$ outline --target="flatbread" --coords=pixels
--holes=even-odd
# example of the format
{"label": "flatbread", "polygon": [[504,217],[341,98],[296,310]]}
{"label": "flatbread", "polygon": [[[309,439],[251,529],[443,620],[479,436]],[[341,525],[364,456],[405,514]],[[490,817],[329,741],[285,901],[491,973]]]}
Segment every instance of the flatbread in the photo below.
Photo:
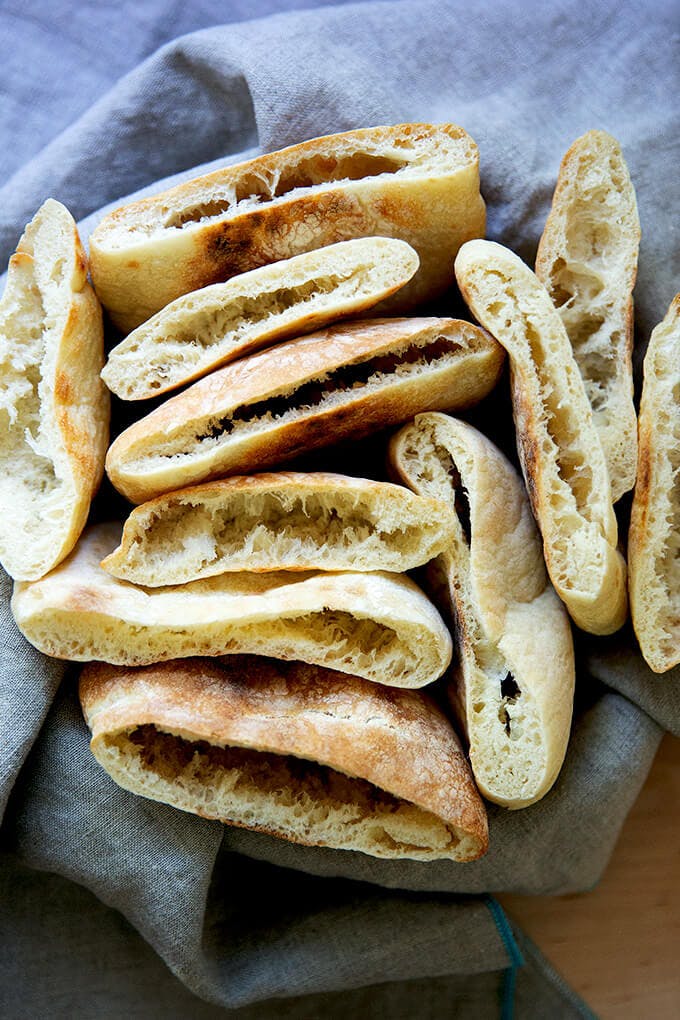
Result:
{"label": "flatbread", "polygon": [[354,850],[388,859],[469,861],[481,856],[489,845],[486,814],[453,728],[432,701],[420,692],[388,690],[354,677],[302,663],[281,663],[253,656],[237,656],[221,665],[196,658],[134,670],[95,663],[85,668],[80,681],[81,704],[92,733],[91,748],[96,758],[118,784],[135,793],[210,818],[271,834],[298,843]]}
{"label": "flatbread", "polygon": [[453,620],[458,652],[451,693],[468,738],[471,764],[479,790],[490,800],[510,808],[523,808],[541,799],[553,785],[564,759],[570,731],[575,675],[573,646],[568,616],[548,581],[542,555],[540,538],[521,479],[500,451],[476,429],[444,414],[422,414],[398,432],[390,444],[390,462],[395,474],[415,491],[446,502],[456,513],[455,538],[430,568],[431,583]]}
{"label": "flatbread", "polygon": [[542,534],[545,560],[552,583],[576,624],[589,633],[604,635],[619,630],[627,616],[626,567],[617,547],[618,537],[606,460],[583,383],[563,324],[543,285],[516,254],[490,241],[471,241],[462,248],[456,260],[456,275],[464,297],[477,319],[496,337],[509,353],[513,409],[519,455],[532,506]]}
{"label": "flatbread", "polygon": [[618,141],[604,131],[592,130],[575,141],[562,160],[552,206],[536,255],[536,275],[546,287],[566,329],[584,383],[607,462],[614,503],[635,484],[637,452],[637,422],[633,398],[632,350],[633,342],[633,289],[637,273],[640,226],[634,188]]}
{"label": "flatbread", "polygon": [[69,554],[85,525],[93,495],[101,480],[108,437],[109,395],[98,375],[103,363],[103,331],[100,305],[87,279],[88,265],[73,218],[63,205],[48,198],[27,227],[9,264],[6,288],[0,304],[0,561],[12,578],[39,579]]}
{"label": "flatbread", "polygon": [[644,362],[644,380],[640,406],[638,478],[633,502],[628,543],[629,583],[632,618],[643,656],[652,670],[662,674],[680,662],[680,425],[678,409],[680,398],[680,293],[673,300],[664,319],[652,332]]}
{"label": "flatbread", "polygon": [[417,688],[436,680],[447,669],[451,655],[450,635],[434,606],[407,576],[383,573],[252,573],[224,574],[189,584],[149,590],[113,578],[98,565],[115,548],[121,536],[118,524],[94,526],[86,532],[72,556],[39,582],[16,583],[12,604],[13,615],[24,636],[39,650],[54,657],[74,661],[100,660],[120,665],[141,665],[198,655],[214,656],[249,653],[322,665],[391,686]]}
{"label": "flatbread", "polygon": [[180,584],[230,571],[318,570],[335,571],[391,571],[400,573],[425,564],[452,542],[454,513],[438,500],[415,495],[402,486],[329,473],[278,472],[227,479],[176,491],[137,507],[126,521],[120,546],[102,562],[103,568],[116,577],[146,586]]}
{"label": "flatbread", "polygon": [[494,387],[505,359],[502,349],[487,333],[466,321],[433,318],[379,319],[336,326],[250,356],[210,374],[129,427],[113,443],[107,456],[107,472],[114,486],[132,502],[139,503],[176,489],[223,476],[263,470],[301,453],[348,438],[357,438],[403,421],[422,410],[462,408],[476,403]]}
{"label": "flatbread", "polygon": [[405,312],[444,292],[453,281],[452,259],[463,241],[485,234],[485,207],[479,191],[479,158],[476,144],[463,129],[454,125],[403,124],[363,129],[315,139],[198,178],[148,198],[122,206],[105,217],[90,238],[93,279],[98,296],[116,324],[126,333],[181,295],[270,263],[354,237],[381,236],[401,238],[418,251],[420,270],[380,314]]}
{"label": "flatbread", "polygon": [[283,339],[298,336],[339,320],[363,312],[403,286],[415,274],[419,263],[417,254],[406,242],[385,238],[367,238],[338,243],[241,274],[222,284],[211,285],[176,299],[135,330],[111,351],[101,376],[111,391],[124,400],[144,399],[165,393],[197,378],[215,368]]}

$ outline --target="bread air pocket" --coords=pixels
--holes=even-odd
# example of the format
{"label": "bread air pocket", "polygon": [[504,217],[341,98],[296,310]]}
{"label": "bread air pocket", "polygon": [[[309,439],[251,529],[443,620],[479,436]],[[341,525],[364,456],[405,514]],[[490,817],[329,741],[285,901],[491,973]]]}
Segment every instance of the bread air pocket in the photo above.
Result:
{"label": "bread air pocket", "polygon": [[436,705],[420,692],[387,690],[354,677],[298,662],[279,663],[253,656],[235,656],[223,665],[197,658],[134,670],[94,663],[84,669],[80,682],[80,699],[92,735],[91,748],[96,758],[118,784],[135,793],[206,817],[272,834],[296,843],[357,851],[388,859],[471,861],[483,855],[489,842],[486,815],[455,733]]}
{"label": "bread air pocket", "polygon": [[98,565],[116,546],[120,537],[119,525],[100,525],[88,530],[69,559],[40,581],[16,584],[11,607],[19,629],[36,648],[54,657],[76,661],[100,660],[120,665],[139,665],[198,655],[215,656],[246,653],[311,662],[391,686],[419,688],[442,676],[451,658],[451,637],[436,609],[408,576],[383,573],[299,573],[293,572],[224,574],[189,584],[155,589],[144,588],[113,578]]}

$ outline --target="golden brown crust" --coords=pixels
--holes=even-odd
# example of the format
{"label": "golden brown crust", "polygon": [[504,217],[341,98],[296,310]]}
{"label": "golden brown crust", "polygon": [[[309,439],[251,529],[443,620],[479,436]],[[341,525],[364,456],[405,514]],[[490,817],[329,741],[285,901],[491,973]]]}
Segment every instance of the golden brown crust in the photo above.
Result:
{"label": "golden brown crust", "polygon": [[317,761],[347,775],[358,777],[435,815],[467,836],[467,854],[459,859],[474,859],[485,852],[488,840],[486,816],[455,733],[443,715],[426,696],[404,691],[386,691],[358,678],[299,663],[283,664],[255,657],[239,656],[221,666],[199,658],[130,670],[95,663],[85,668],[80,679],[80,695],[86,719],[92,730],[92,751],[109,735],[151,724],[161,731],[221,747],[235,746]]}
{"label": "golden brown crust", "polygon": [[484,234],[485,212],[480,193],[477,145],[456,125],[406,124],[360,130],[314,139],[187,182],[158,195],[120,207],[105,218],[92,235],[90,246],[94,281],[98,295],[119,327],[128,331],[180,295],[268,263],[343,240],[367,236],[391,236],[410,242],[420,256],[420,269],[413,280],[389,302],[390,311],[405,311],[443,291],[452,281],[452,259],[462,242]]}
{"label": "golden brown crust", "polygon": [[103,364],[103,328],[101,307],[90,285],[86,283],[82,291],[73,302],[61,344],[55,384],[55,409],[65,448],[71,461],[79,485],[86,494],[83,519],[74,539],[74,544],[87,518],[91,498],[97,490],[102,479],[109,436],[109,395],[97,372]]}
{"label": "golden brown crust", "polygon": [[[112,445],[107,456],[107,472],[115,487],[134,502],[142,502],[167,491],[230,474],[260,470],[299,453],[351,436],[358,437],[404,420],[421,410],[463,408],[477,402],[493,388],[500,374],[504,356],[499,346],[486,333],[470,323],[452,319],[416,318],[376,320],[336,326],[251,356],[211,374],[128,428]],[[313,381],[320,392],[332,372],[356,369],[375,358],[377,366],[376,383],[332,392],[329,400],[314,404],[306,397],[300,411],[285,417],[262,406],[275,398],[295,399],[296,392]],[[414,346],[423,349],[422,367],[394,370],[382,360]],[[252,406],[258,406],[263,425],[225,432],[224,422]],[[430,365],[423,362],[430,350],[435,350],[443,338],[451,350]],[[210,435],[209,444],[196,436]]]}

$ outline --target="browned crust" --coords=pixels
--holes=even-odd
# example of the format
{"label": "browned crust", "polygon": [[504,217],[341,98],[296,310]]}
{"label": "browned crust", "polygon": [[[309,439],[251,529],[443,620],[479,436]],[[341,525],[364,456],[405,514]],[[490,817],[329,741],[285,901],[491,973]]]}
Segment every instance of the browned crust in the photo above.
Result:
{"label": "browned crust", "polygon": [[[473,140],[457,125],[403,124],[366,129],[318,138],[197,178],[154,196],[121,207],[107,216],[92,234],[90,250],[96,291],[118,325],[128,331],[180,295],[283,258],[356,237],[379,235],[401,238],[414,245],[421,259],[420,271],[388,304],[388,308],[404,312],[443,292],[453,281],[452,260],[461,243],[485,233],[485,207],[479,191],[478,149]],[[339,160],[351,150],[378,156],[381,144],[396,149],[422,137],[432,138],[433,148],[444,137],[464,144],[466,163],[462,166],[441,158],[438,165],[413,176],[394,179],[392,174],[331,182],[331,186],[314,185],[312,192],[286,194],[275,203],[252,207],[234,215],[201,223],[179,242],[177,231],[162,230],[164,217],[177,205],[209,202],[216,188],[241,181],[276,176],[290,165],[312,158],[327,162],[329,176]],[[110,246],[106,238],[122,230],[129,232],[129,250]],[[152,239],[134,226],[147,220],[162,231]]]}
{"label": "browned crust", "polygon": [[321,378],[330,372],[407,346],[425,331],[432,331],[432,341],[442,334],[461,344],[460,360],[451,361],[445,369],[430,369],[407,382],[386,374],[384,385],[368,394],[360,390],[351,403],[327,407],[301,420],[293,419],[282,424],[274,420],[266,430],[239,439],[239,449],[232,462],[225,452],[231,440],[224,441],[208,468],[185,483],[269,467],[281,460],[350,435],[358,437],[401,421],[422,410],[462,408],[477,402],[493,388],[499,378],[504,358],[503,350],[486,332],[468,322],[456,319],[410,319],[379,320],[336,326],[284,344],[229,365],[198,382],[128,428],[113,442],[107,457],[107,470],[114,485],[136,503],[177,487],[177,482],[154,490],[125,476],[125,466],[136,456],[153,455],[153,444],[211,416],[224,417],[240,406],[258,403],[274,396],[293,394],[296,388],[311,379]]}
{"label": "browned crust", "polygon": [[99,372],[104,362],[103,327],[101,306],[90,285],[86,283],[82,291],[74,297],[62,339],[56,370],[54,395],[55,411],[64,446],[73,469],[75,477],[88,502],[83,524],[89,509],[89,500],[96,491],[102,479],[109,434],[110,397],[107,389],[99,377]]}
{"label": "browned crust", "polygon": [[384,692],[368,681],[300,663],[284,664],[251,656],[235,656],[221,667],[207,660],[196,659],[132,669],[94,663],[84,668],[80,682],[80,697],[86,719],[92,730],[93,747],[105,737],[147,724],[189,740],[204,740],[218,746],[238,746],[316,761],[351,776],[363,778],[379,788],[429,811],[474,839],[478,851],[468,859],[483,855],[489,843],[486,814],[453,728],[434,704],[424,694],[392,690]]}

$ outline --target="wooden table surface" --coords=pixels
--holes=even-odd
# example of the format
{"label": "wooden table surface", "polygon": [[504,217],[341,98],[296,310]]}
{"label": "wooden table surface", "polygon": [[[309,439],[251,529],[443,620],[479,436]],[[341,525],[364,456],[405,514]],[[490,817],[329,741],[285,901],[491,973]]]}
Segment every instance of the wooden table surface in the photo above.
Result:
{"label": "wooden table surface", "polygon": [[680,740],[665,735],[647,781],[623,829],[607,871],[597,888],[589,893],[556,897],[500,896],[500,900],[510,916],[527,932],[555,967],[602,1020],[680,1020]]}

